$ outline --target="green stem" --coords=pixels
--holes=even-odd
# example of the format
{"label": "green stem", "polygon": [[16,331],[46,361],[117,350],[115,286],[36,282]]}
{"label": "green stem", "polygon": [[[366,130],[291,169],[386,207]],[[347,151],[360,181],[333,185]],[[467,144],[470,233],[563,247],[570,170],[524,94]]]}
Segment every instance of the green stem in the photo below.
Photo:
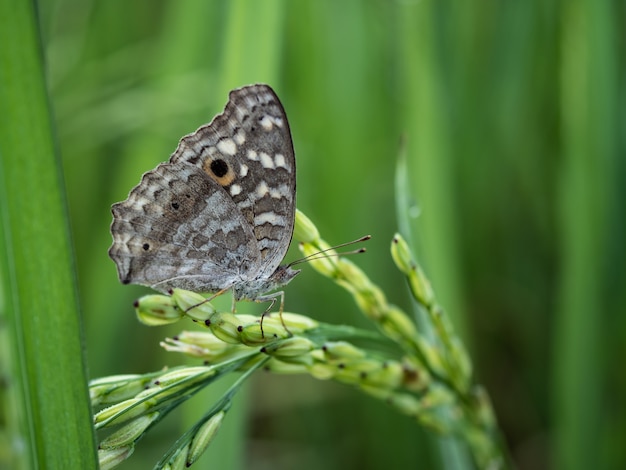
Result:
{"label": "green stem", "polygon": [[232,399],[252,373],[256,371],[270,359],[269,356],[259,361],[242,374],[235,382],[221,397],[202,418],[197,421],[195,425],[186,431],[172,446],[164,455],[160,461],[155,465],[154,469],[158,470],[163,468],[179,450],[189,445],[195,435],[208,419],[214,415],[219,411],[227,411],[230,407]]}

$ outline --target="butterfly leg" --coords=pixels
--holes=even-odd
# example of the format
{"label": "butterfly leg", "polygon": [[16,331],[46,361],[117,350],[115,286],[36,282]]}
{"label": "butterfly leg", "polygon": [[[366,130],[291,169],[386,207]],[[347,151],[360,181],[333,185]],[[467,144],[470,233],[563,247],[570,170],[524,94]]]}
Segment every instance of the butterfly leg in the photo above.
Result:
{"label": "butterfly leg", "polygon": [[270,311],[276,302],[277,298],[280,297],[280,301],[279,314],[280,320],[283,327],[289,336],[292,336],[292,334],[289,330],[284,322],[282,315],[284,307],[284,291],[280,291],[270,294],[258,297],[255,301],[259,303],[264,302],[270,302],[270,304],[263,313],[261,317],[261,324],[260,322],[262,336],[264,337],[263,326],[263,321],[264,317],[270,313]]}
{"label": "butterfly leg", "polygon": [[[204,300],[185,309],[184,313],[186,313],[192,310],[193,309],[213,300],[224,293],[229,289],[227,288],[221,290],[209,297]],[[233,313],[234,311],[234,298],[233,300]]]}
{"label": "butterfly leg", "polygon": [[235,289],[233,286],[232,291],[232,300],[231,309],[231,313],[235,314],[236,312],[236,296]]}

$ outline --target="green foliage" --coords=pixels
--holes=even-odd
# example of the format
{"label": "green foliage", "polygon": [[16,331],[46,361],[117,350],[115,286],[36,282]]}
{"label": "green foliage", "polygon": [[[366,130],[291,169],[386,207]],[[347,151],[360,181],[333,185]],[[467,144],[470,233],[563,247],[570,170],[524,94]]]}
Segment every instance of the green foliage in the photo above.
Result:
{"label": "green foliage", "polygon": [[[301,250],[316,271],[332,280],[351,294],[361,313],[377,327],[378,334],[350,327],[319,323],[306,316],[285,312],[257,316],[217,311],[210,302],[215,298],[175,288],[170,295],[146,295],[135,303],[138,319],[149,326],[178,322],[187,317],[203,325],[208,331],[182,332],[162,343],[164,349],[204,361],[204,365],[141,375],[126,375],[97,379],[90,383],[90,394],[93,406],[98,410],[94,416],[96,429],[119,428],[99,443],[99,457],[102,468],[113,468],[134,453],[136,444],[147,431],[177,406],[208,385],[233,371],[245,372],[202,418],[181,436],[154,468],[172,470],[189,466],[201,456],[213,441],[235,394],[249,374],[260,367],[276,374],[307,374],[319,380],[333,380],[352,386],[390,406],[392,410],[408,416],[438,435],[454,439],[468,458],[456,464],[496,470],[511,468],[510,456],[497,425],[490,400],[484,388],[475,382],[470,359],[443,309],[438,304],[430,284],[403,238],[397,234],[391,245],[391,253],[396,265],[407,278],[416,304],[425,311],[429,328],[421,332],[406,313],[388,301],[383,292],[364,272],[328,245],[310,220],[299,211],[296,215],[295,236]],[[369,338],[371,345],[363,346],[351,342]]]}
{"label": "green foliage", "polygon": [[0,320],[2,387],[0,407],[0,467],[17,469],[38,468],[97,468],[87,389],[75,276],[59,159],[56,153],[42,63],[38,28],[33,4],[26,2],[4,2],[0,3],[0,142]]}

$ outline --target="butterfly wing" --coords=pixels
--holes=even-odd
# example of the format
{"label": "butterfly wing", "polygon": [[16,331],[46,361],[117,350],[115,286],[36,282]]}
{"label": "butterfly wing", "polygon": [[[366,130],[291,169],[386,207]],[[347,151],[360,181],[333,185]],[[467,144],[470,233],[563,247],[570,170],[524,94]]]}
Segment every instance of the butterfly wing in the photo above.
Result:
{"label": "butterfly wing", "polygon": [[222,187],[252,230],[262,261],[254,277],[262,278],[271,276],[284,258],[292,237],[295,213],[295,189],[296,183],[294,150],[286,114],[277,96],[268,85],[252,85],[232,91],[223,113],[215,117],[211,123],[182,138],[170,161],[175,164],[184,163],[194,165]]}
{"label": "butterfly wing", "polygon": [[166,293],[172,286],[200,292],[215,292],[232,286],[258,269],[261,261],[256,239],[252,234],[250,226],[224,191],[222,187],[195,166],[184,163],[164,163],[144,175],[140,183],[131,191],[127,200],[116,204],[111,208],[114,218],[111,228],[114,242],[108,253],[116,264],[121,282],[147,285]]}

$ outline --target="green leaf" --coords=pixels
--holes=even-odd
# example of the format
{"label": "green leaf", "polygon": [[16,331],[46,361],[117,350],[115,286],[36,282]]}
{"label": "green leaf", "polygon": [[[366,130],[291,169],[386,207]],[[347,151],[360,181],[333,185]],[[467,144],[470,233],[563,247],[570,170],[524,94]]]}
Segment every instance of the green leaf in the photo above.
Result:
{"label": "green leaf", "polygon": [[3,342],[10,376],[7,410],[10,414],[9,427],[10,441],[24,441],[25,452],[11,454],[7,463],[9,468],[97,468],[81,341],[82,337],[67,215],[58,156],[56,155],[34,2],[15,2],[1,1],[0,6],[0,107],[3,116],[0,125],[0,209],[2,228],[2,315],[6,318],[8,330]]}

